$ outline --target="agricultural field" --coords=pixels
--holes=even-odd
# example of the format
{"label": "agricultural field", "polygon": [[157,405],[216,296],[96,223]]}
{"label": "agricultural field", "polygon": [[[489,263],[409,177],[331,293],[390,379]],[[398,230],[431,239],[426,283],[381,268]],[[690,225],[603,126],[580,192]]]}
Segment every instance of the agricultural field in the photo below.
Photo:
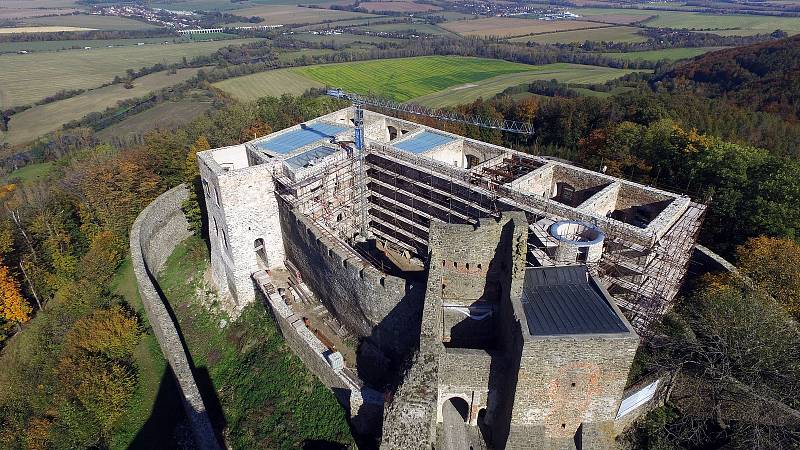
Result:
{"label": "agricultural field", "polygon": [[277,56],[278,61],[282,63],[292,63],[301,58],[319,56],[327,55],[332,54],[336,52],[335,50],[327,49],[305,49],[301,50],[291,51],[278,53]]}
{"label": "agricultural field", "polygon": [[553,21],[547,21],[535,19],[493,17],[480,19],[451,22],[446,22],[441,26],[450,31],[467,36],[490,36],[509,37],[583,29],[596,28],[606,26],[602,24],[575,20]]}
{"label": "agricultural field", "polygon": [[78,6],[76,0],[3,0],[2,4],[2,8],[16,9],[31,8],[53,8],[74,7]]}
{"label": "agricultural field", "polygon": [[0,138],[13,145],[25,143],[49,132],[56,130],[69,121],[76,120],[92,112],[99,112],[114,106],[121,100],[145,96],[151,92],[185,81],[195,75],[199,69],[182,69],[171,75],[166,71],[155,73],[136,79],[132,89],[126,89],[120,83],[92,90],[78,96],[31,108],[12,116],[9,125],[9,132],[0,132]]}
{"label": "agricultural field", "polygon": [[601,41],[631,43],[646,42],[647,38],[639,34],[640,29],[635,27],[619,26],[614,27],[600,28],[585,30],[576,30],[519,37],[510,39],[513,42],[535,42],[540,44],[573,43],[581,43],[588,40],[595,41]]}
{"label": "agricultural field", "polygon": [[372,44],[392,42],[402,42],[402,39],[382,37],[380,36],[360,35],[348,34],[332,35],[312,34],[309,33],[305,34],[294,34],[292,37],[297,40],[310,43],[323,43],[337,45],[347,45],[357,43],[365,43]]}
{"label": "agricultural field", "polygon": [[324,84],[310,79],[298,73],[296,68],[287,68],[268,71],[224,80],[213,84],[213,86],[222,90],[236,98],[244,101],[266,96],[279,96],[285,93],[298,95],[311,88],[322,88]]}
{"label": "agricultural field", "polygon": [[667,12],[648,10],[633,9],[595,8],[582,8],[578,9],[570,9],[570,11],[580,15],[582,19],[618,25],[626,25],[643,21],[658,14],[668,13]]}
{"label": "agricultural field", "polygon": [[265,18],[259,25],[293,24],[314,23],[359,18],[380,17],[370,14],[335,10],[306,8],[292,5],[277,5],[273,6],[257,6],[236,10],[234,14],[247,17],[254,16]]}
{"label": "agricultural field", "polygon": [[409,1],[370,1],[360,3],[359,7],[365,8],[371,12],[381,12],[385,11],[410,13],[423,12],[438,11],[442,9],[441,7],[433,5],[416,3]]}
{"label": "agricultural field", "polygon": [[20,19],[45,16],[71,14],[78,11],[77,9],[67,8],[46,9],[44,8],[7,8],[0,6],[0,20],[7,19]]}
{"label": "agricultural field", "polygon": [[636,60],[647,61],[676,60],[691,58],[713,51],[718,50],[725,47],[701,47],[697,48],[676,48],[637,52],[617,53],[601,53],[605,56],[612,58],[628,61],[638,61]]}
{"label": "agricultural field", "polygon": [[295,68],[296,72],[320,83],[359,93],[373,93],[400,101],[405,101],[455,86],[480,81],[500,75],[536,70],[535,66],[490,59],[446,56],[420,57],[377,60],[349,63],[321,65]]}
{"label": "agricultural field", "polygon": [[75,27],[104,30],[136,30],[157,28],[157,26],[140,21],[122,17],[93,15],[68,15],[66,16],[43,17],[33,18],[25,21],[26,25],[31,26],[46,26]]}
{"label": "agricultural field", "polygon": [[711,30],[732,30],[741,31],[741,35],[764,33],[770,33],[778,29],[783,30],[790,34],[800,33],[800,17],[781,17],[746,15],[714,15],[690,12],[682,13],[663,14],[659,12],[657,17],[644,23],[645,26],[682,29]]}
{"label": "agricultural field", "polygon": [[377,32],[398,32],[412,30],[417,33],[431,35],[456,36],[456,34],[439,26],[426,23],[388,23],[386,24],[381,24],[371,25],[367,27],[359,27],[362,29]]}
{"label": "agricultural field", "polygon": [[95,29],[90,28],[55,26],[26,26],[24,27],[12,27],[0,28],[0,34],[36,33],[49,33],[71,31],[90,31]]}
{"label": "agricultural field", "polygon": [[761,33],[770,33],[780,28],[790,34],[800,33],[800,17],[782,17],[758,15],[712,14],[683,11],[642,10],[616,8],[578,8],[570,10],[588,20],[594,20],[612,23],[641,22],[642,26],[681,29],[708,30],[727,30],[729,35],[749,35]]}
{"label": "agricultural field", "polygon": [[433,108],[438,108],[457,105],[471,102],[479,98],[488,99],[511,87],[529,83],[536,80],[557,80],[563,83],[586,84],[602,83],[623,76],[633,71],[627,70],[585,65],[557,63],[538,66],[530,66],[534,69],[525,72],[501,75],[483,80],[464,84],[413,99],[413,103],[418,103]]}
{"label": "agricultural field", "polygon": [[153,44],[159,45],[166,41],[171,41],[175,43],[187,41],[184,39],[158,37],[156,38],[122,39],[96,40],[70,40],[48,41],[8,42],[0,42],[0,53],[16,53],[23,50],[29,52],[57,51],[68,50],[82,51],[87,46],[95,48],[107,48],[108,46],[119,47],[130,47],[137,46],[138,43]]}
{"label": "agricultural field", "polygon": [[394,19],[392,17],[382,16],[372,16],[372,17],[353,19],[339,20],[328,22],[307,25],[293,28],[292,30],[296,32],[299,31],[308,31],[332,29],[334,28],[356,26],[367,26],[381,24]]}
{"label": "agricultural field", "polygon": [[101,130],[96,136],[101,140],[109,140],[116,138],[124,140],[135,135],[140,135],[157,128],[167,130],[176,128],[188,122],[201,115],[211,107],[211,103],[207,101],[183,100],[175,102],[171,101],[164,102],[137,114],[133,115],[118,123]]}
{"label": "agricultural field", "polygon": [[[58,52],[46,52],[24,55],[8,54],[0,56],[0,65],[4,70],[0,71],[0,110],[13,106],[29,104],[65,89],[90,89],[112,81],[116,75],[124,75],[126,70],[130,68],[137,69],[159,63],[175,63],[185,57],[190,60],[196,56],[207,55],[224,46],[231,45],[231,41],[208,42],[162,45],[148,45],[132,47],[95,49],[82,51]],[[255,39],[234,41],[242,44],[255,41]]]}

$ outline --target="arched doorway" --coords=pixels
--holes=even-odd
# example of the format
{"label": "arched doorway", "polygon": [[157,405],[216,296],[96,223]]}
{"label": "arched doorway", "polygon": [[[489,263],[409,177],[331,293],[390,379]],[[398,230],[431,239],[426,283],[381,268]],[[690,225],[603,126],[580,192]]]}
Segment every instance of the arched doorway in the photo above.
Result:
{"label": "arched doorway", "polygon": [[467,169],[472,168],[480,164],[480,159],[475,155],[469,155],[469,154],[465,156],[466,160],[466,167]]}
{"label": "arched doorway", "polygon": [[263,238],[259,238],[254,241],[254,250],[256,254],[257,258],[257,262],[259,266],[263,269],[269,269],[269,263],[265,247]]}
{"label": "arched doorway", "polygon": [[465,423],[469,421],[469,406],[466,400],[462,398],[458,397],[452,397],[445,402],[443,409],[450,407],[454,409],[461,417]]}
{"label": "arched doorway", "polygon": [[394,140],[398,135],[398,129],[392,126],[387,126],[388,131],[390,140]]}

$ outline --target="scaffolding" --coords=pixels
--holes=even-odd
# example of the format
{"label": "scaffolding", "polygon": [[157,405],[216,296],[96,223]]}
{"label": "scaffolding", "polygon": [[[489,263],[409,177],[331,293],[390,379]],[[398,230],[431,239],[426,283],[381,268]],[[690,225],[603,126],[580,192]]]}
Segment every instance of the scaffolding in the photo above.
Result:
{"label": "scaffolding", "polygon": [[292,180],[283,170],[276,177],[279,195],[295,209],[311,218],[323,230],[323,234],[353,257],[382,271],[383,264],[367,251],[361,251],[353,238],[365,229],[376,239],[424,260],[427,254],[429,228],[432,220],[441,220],[447,223],[477,225],[481,218],[498,217],[502,211],[523,210],[530,224],[529,261],[530,265],[558,265],[551,255],[553,245],[547,232],[548,224],[560,220],[580,220],[602,229],[606,236],[604,252],[600,262],[588,266],[614,297],[638,332],[645,335],[651,323],[669,310],[685,275],[707,205],[690,202],[663,234],[656,236],[653,232],[611,219],[598,217],[546,198],[515,191],[506,184],[544,165],[541,161],[510,154],[491,166],[481,166],[471,171],[441,167],[427,158],[395,151],[382,145],[373,145],[360,156],[346,151],[323,164],[300,180]]}

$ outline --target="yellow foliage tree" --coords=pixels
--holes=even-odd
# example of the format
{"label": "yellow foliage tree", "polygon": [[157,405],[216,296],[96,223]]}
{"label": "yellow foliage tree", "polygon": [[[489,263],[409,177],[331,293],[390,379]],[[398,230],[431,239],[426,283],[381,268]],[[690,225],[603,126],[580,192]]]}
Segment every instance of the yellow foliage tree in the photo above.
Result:
{"label": "yellow foliage tree", "polygon": [[6,266],[0,260],[0,317],[6,321],[17,324],[25,323],[29,320],[32,309],[30,305],[26,302],[21,293],[19,283],[14,279]]}
{"label": "yellow foliage tree", "polygon": [[76,322],[73,327],[67,335],[66,341],[68,348],[81,350],[93,354],[100,354],[111,360],[119,360],[124,361],[130,358],[141,337],[142,332],[136,317],[118,305],[110,308],[98,311]]}
{"label": "yellow foliage tree", "polygon": [[745,244],[737,248],[737,256],[738,266],[742,273],[747,276],[773,296],[790,314],[800,318],[800,245],[790,239],[761,236],[749,239]]}

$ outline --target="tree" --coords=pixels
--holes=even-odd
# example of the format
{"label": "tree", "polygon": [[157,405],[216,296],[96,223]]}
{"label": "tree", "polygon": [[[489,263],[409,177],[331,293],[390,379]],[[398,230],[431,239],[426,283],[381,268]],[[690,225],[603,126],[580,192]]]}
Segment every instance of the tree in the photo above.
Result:
{"label": "tree", "polygon": [[198,166],[197,157],[198,152],[210,149],[210,145],[205,136],[201,135],[190,148],[186,158],[184,171],[186,175],[184,181],[190,189],[189,197],[182,203],[182,208],[187,218],[191,229],[198,235],[202,235],[205,211],[205,194],[203,189]]}
{"label": "tree", "polygon": [[31,306],[25,301],[20,291],[19,283],[14,279],[6,266],[0,261],[0,318],[8,322],[16,324],[19,329],[19,324],[27,322],[30,318],[32,310]]}
{"label": "tree", "polygon": [[779,302],[788,312],[796,317],[800,317],[800,245],[791,239],[777,238],[763,236],[750,239],[743,245],[736,249],[738,268],[755,283],[763,288]]}

